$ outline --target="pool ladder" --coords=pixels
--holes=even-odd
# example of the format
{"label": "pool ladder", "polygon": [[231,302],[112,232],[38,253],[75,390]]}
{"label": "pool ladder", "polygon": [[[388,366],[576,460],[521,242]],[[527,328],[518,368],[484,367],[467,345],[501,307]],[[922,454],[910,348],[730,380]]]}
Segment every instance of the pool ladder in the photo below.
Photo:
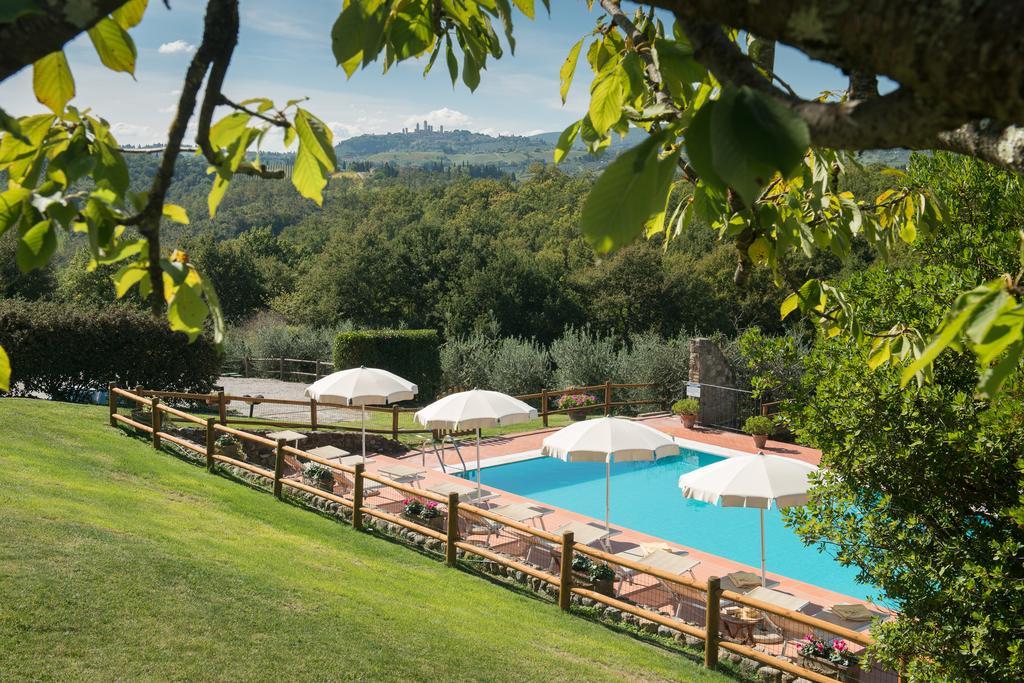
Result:
{"label": "pool ladder", "polygon": [[[468,475],[468,467],[461,453],[458,440],[450,436],[446,435],[440,441],[433,439],[430,440],[430,446],[441,467],[442,472],[447,474],[447,467],[444,461],[443,453],[444,447],[446,442],[450,443],[454,449],[462,466],[462,473]],[[421,451],[422,455],[421,464],[425,466],[427,451],[426,445]],[[440,442],[440,449],[438,446]]]}

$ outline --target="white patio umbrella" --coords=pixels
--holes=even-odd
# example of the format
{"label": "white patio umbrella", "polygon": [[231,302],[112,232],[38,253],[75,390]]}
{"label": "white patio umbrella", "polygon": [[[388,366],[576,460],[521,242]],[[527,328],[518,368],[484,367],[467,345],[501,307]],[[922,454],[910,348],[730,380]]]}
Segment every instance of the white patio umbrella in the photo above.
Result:
{"label": "white patio umbrella", "polygon": [[476,429],[476,467],[477,491],[479,496],[481,487],[480,448],[481,428],[521,423],[536,419],[538,411],[524,402],[506,394],[494,391],[476,389],[455,393],[443,397],[416,412],[413,417],[417,423],[432,429],[445,429],[449,430]]}
{"label": "white patio umbrella", "polygon": [[765,556],[764,511],[773,505],[780,508],[803,505],[807,502],[807,492],[810,486],[809,475],[819,469],[814,465],[791,458],[765,454],[761,452],[755,455],[734,456],[682,475],[678,481],[684,497],[727,507],[759,508],[760,512],[761,570],[762,585],[765,585]]}
{"label": "white patio umbrella", "polygon": [[669,436],[641,422],[612,417],[605,417],[574,423],[545,438],[542,443],[542,454],[568,462],[604,462],[606,466],[606,532],[610,531],[610,469],[613,459],[617,462],[648,461],[658,458],[678,455],[681,449]]}
{"label": "white patio umbrella", "polygon": [[362,457],[365,464],[366,450],[365,405],[385,405],[399,401],[413,399],[418,391],[417,385],[389,371],[373,368],[359,367],[336,372],[318,380],[305,389],[305,395],[319,402],[333,402],[351,406],[356,404],[361,408]]}

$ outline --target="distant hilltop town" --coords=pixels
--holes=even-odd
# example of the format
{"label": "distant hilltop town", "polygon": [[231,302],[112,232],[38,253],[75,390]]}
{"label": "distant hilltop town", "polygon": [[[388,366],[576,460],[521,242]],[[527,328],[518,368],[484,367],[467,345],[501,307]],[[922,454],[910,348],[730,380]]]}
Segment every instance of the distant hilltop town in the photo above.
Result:
{"label": "distant hilltop town", "polygon": [[445,132],[442,124],[435,130],[434,126],[430,124],[425,120],[421,123],[416,123],[415,128],[411,130],[407,127],[403,127],[401,132],[404,134],[425,134],[437,132],[442,134]]}

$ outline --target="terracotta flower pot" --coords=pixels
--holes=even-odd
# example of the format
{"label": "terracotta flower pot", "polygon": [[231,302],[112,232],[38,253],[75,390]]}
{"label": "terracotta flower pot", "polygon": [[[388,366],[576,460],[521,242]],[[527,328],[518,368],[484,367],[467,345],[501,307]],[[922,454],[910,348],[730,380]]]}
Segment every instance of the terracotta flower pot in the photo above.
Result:
{"label": "terracotta flower pot", "polygon": [[570,410],[568,413],[569,419],[572,421],[581,421],[586,419],[586,412],[582,410]]}
{"label": "terracotta flower pot", "polygon": [[689,414],[680,414],[680,419],[683,425],[687,429],[693,429],[696,423],[697,415]]}
{"label": "terracotta flower pot", "polygon": [[752,436],[756,448],[763,449],[766,445],[768,439],[768,435],[758,435],[756,434]]}

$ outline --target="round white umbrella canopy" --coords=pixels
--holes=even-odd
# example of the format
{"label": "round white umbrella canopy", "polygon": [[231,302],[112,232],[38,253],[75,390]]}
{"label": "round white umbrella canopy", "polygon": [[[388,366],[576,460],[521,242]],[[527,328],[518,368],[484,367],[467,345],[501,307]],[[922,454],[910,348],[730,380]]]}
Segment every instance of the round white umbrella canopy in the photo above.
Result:
{"label": "round white umbrella canopy", "polygon": [[477,438],[476,449],[476,473],[478,496],[481,488],[480,447],[480,428],[521,423],[536,419],[538,411],[526,403],[504,393],[486,390],[474,389],[474,390],[455,393],[443,397],[414,413],[414,420],[421,425],[434,429],[458,430],[463,429],[475,429]]}
{"label": "round white umbrella canopy", "polygon": [[679,483],[683,496],[708,503],[731,507],[759,508],[761,532],[761,566],[762,586],[765,582],[764,510],[774,505],[779,508],[806,505],[810,483],[810,475],[819,469],[814,465],[790,458],[760,453],[754,455],[731,457],[680,476]]}
{"label": "round white umbrella canopy", "polygon": [[606,531],[610,531],[610,470],[611,462],[649,461],[658,458],[678,455],[681,449],[669,436],[643,423],[614,417],[605,417],[578,422],[564,428],[544,439],[542,445],[542,454],[568,462],[606,462]]}
{"label": "round white umbrella canopy", "polygon": [[414,398],[418,390],[417,385],[395,374],[385,370],[374,368],[359,367],[336,372],[318,380],[305,389],[305,395],[319,402],[340,403],[347,405],[357,405],[361,407],[362,439],[362,456],[365,463],[366,454],[365,437],[365,405],[388,404]]}

